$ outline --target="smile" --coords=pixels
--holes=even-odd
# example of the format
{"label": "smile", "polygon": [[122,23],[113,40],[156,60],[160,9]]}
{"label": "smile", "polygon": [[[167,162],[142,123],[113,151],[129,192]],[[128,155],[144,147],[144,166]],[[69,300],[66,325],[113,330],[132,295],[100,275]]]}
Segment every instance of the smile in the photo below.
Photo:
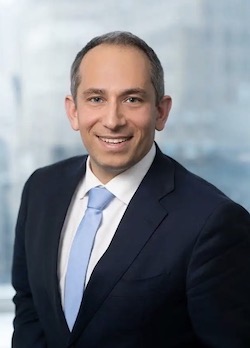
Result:
{"label": "smile", "polygon": [[127,141],[131,139],[131,137],[123,138],[107,138],[99,137],[99,139],[106,143],[111,144],[119,144]]}

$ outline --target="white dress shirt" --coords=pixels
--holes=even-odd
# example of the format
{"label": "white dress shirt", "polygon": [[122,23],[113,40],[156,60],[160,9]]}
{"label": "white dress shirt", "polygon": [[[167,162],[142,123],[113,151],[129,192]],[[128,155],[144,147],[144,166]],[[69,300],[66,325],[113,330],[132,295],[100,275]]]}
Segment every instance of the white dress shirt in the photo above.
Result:
{"label": "white dress shirt", "polygon": [[87,271],[85,286],[88,282],[92,272],[97,263],[107,249],[123,216],[130,201],[148,170],[152,163],[156,152],[155,143],[145,157],[132,167],[120,174],[116,176],[105,185],[100,182],[92,172],[89,165],[89,158],[87,159],[86,168],[86,173],[84,177],[80,182],[72,198],[64,223],[61,235],[59,250],[59,262],[58,273],[61,295],[62,304],[64,308],[64,293],[65,279],[69,255],[73,240],[78,227],[87,207],[88,197],[88,191],[92,188],[98,186],[105,186],[115,197],[108,206],[104,209],[102,221],[101,225],[97,231]]}

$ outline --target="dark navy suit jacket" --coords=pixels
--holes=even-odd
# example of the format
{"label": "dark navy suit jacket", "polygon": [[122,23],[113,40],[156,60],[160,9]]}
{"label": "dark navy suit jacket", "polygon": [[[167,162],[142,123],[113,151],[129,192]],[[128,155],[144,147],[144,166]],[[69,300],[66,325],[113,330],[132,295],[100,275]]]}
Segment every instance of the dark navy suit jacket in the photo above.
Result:
{"label": "dark navy suit jacket", "polygon": [[157,149],[155,160],[132,199],[119,225],[111,244],[96,266],[85,291],[79,313],[73,331],[69,332],[61,305],[57,273],[60,235],[67,210],[76,187],[85,172],[86,157],[76,157],[38,170],[28,180],[24,189],[16,230],[13,265],[13,284],[16,290],[14,301],[16,305],[16,316],[14,322],[13,348],[64,348],[68,347],[83,348],[186,348],[190,347],[237,348],[250,348],[250,216],[242,207],[233,202],[217,189],[200,178],[192,174],[175,161],[164,155]]}

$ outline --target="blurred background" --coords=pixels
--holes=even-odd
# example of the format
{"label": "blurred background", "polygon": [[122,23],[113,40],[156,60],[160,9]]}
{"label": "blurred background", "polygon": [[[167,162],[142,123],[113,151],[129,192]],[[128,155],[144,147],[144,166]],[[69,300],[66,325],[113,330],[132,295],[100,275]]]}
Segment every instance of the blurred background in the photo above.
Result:
{"label": "blurred background", "polygon": [[143,38],[157,53],[165,70],[166,93],[173,97],[173,108],[166,129],[157,135],[157,140],[162,150],[182,163],[192,171],[202,176],[217,186],[232,198],[250,210],[250,23],[250,0],[160,0],[156,1],[142,0],[98,0],[94,1],[74,0],[0,0],[0,338],[0,348],[9,348],[12,329],[13,307],[10,300],[14,293],[10,285],[10,273],[15,222],[23,184],[31,173],[38,167],[84,152],[79,135],[71,130],[64,111],[64,97],[69,91],[69,70],[76,53],[94,36],[113,30],[127,30]]}

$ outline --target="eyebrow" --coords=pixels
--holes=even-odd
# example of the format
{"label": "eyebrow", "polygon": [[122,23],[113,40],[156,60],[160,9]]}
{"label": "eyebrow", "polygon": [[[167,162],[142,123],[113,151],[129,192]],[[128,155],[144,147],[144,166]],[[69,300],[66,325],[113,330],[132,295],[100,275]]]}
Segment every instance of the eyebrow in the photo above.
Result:
{"label": "eyebrow", "polygon": [[[135,87],[137,88],[132,88],[126,89],[122,91],[121,91],[120,95],[123,96],[134,94],[140,95],[145,97],[147,94],[147,93],[143,88]],[[94,88],[90,88],[84,91],[83,91],[82,95],[86,97],[94,94],[103,95],[105,95],[106,91],[104,89]]]}
{"label": "eyebrow", "polygon": [[88,89],[84,91],[83,91],[82,95],[85,96],[87,96],[95,94],[104,95],[105,93],[105,91],[101,89],[94,88],[90,88]]}
{"label": "eyebrow", "polygon": [[131,89],[127,89],[123,91],[122,91],[121,95],[125,95],[123,96],[128,95],[135,94],[139,95],[138,94],[142,96],[146,96],[147,94],[147,93],[144,89],[140,88],[129,88]]}

